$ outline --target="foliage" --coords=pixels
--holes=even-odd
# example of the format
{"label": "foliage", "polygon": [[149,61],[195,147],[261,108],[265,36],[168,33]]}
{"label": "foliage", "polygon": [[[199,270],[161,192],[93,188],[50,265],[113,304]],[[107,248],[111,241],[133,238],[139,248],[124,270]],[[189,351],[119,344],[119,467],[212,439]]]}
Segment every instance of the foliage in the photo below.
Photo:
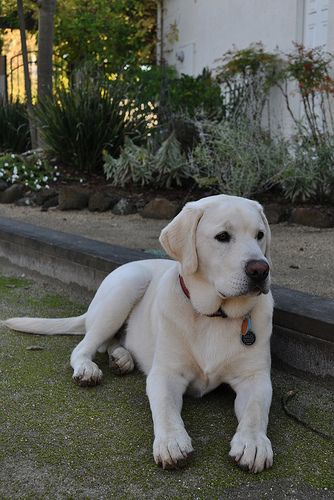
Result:
{"label": "foliage", "polygon": [[285,198],[289,199],[294,202],[303,201],[316,201],[325,202],[329,200],[334,191],[334,148],[333,137],[328,142],[316,143],[309,139],[307,141],[303,136],[297,141],[290,144],[290,155],[288,159],[286,167],[282,173],[280,183]]}
{"label": "foliage", "polygon": [[114,159],[108,152],[104,152],[104,170],[107,180],[111,179],[113,185],[123,187],[129,184],[139,185],[143,186],[151,183],[153,179],[152,164],[152,153],[148,147],[140,146],[135,145],[129,138],[126,138],[124,146],[119,157]]}
{"label": "foliage", "polygon": [[18,102],[8,103],[0,103],[0,151],[12,151],[18,153],[25,151],[31,147],[29,129],[29,125],[26,107],[24,104]]}
{"label": "foliage", "polygon": [[29,154],[22,155],[18,155],[11,153],[5,154],[0,156],[0,179],[6,181],[8,184],[21,183],[34,190],[38,190],[42,187],[49,187],[49,182],[58,180],[59,173],[57,166],[51,167],[47,160],[36,153],[30,151]]}
{"label": "foliage", "polygon": [[205,114],[210,117],[217,116],[223,116],[224,112],[224,102],[219,83],[215,80],[207,69],[204,69],[202,73],[196,77],[183,74],[179,76],[173,67],[151,65],[153,66],[130,67],[123,71],[121,76],[125,81],[129,83],[133,97],[143,102],[150,102],[155,105],[156,112],[164,120],[170,120],[173,115],[181,113],[193,117],[205,110]]}
{"label": "foliage", "polygon": [[191,177],[191,166],[182,152],[180,145],[176,138],[173,132],[161,145],[155,153],[150,143],[145,147],[136,146],[131,140],[127,139],[120,155],[119,158],[113,158],[107,154],[104,155],[105,162],[104,169],[107,179],[111,179],[113,185],[123,187],[129,184],[138,184],[142,186],[150,184],[164,188],[170,188],[174,186],[182,186],[186,180]]}
{"label": "foliage", "polygon": [[176,138],[173,132],[162,144],[155,155],[154,162],[156,177],[156,183],[162,187],[170,188],[175,184],[178,186],[182,186],[185,180],[191,176],[191,169],[189,164],[186,159],[185,155],[181,153],[181,148],[180,144]]}
{"label": "foliage", "polygon": [[171,79],[165,83],[168,89],[167,94],[167,106],[172,114],[182,112],[187,114],[188,116],[193,117],[200,111],[205,111],[206,116],[211,117],[224,116],[224,102],[219,83],[212,77],[210,71],[204,69],[202,73],[196,77],[183,74],[179,77]]}
{"label": "foliage", "polygon": [[195,179],[200,187],[209,187],[214,191],[243,196],[252,196],[256,193],[262,192],[270,188],[277,183],[287,155],[287,149],[284,141],[272,140],[264,131],[245,120],[236,124],[225,121],[219,122],[212,122],[208,121],[201,124],[201,142],[194,148],[191,158],[195,175]]}
{"label": "foliage", "polygon": [[98,170],[102,164],[102,151],[105,149],[113,155],[117,156],[126,136],[137,138],[146,132],[147,123],[145,109],[136,107],[136,103],[126,98],[126,88],[120,81],[108,82],[99,77],[93,78],[83,75],[82,80],[70,91],[61,87],[57,92],[54,100],[47,99],[38,106],[36,114],[46,147],[53,152],[59,161],[69,167],[78,168],[83,171],[89,172]]}
{"label": "foliage", "polygon": [[79,67],[86,61],[93,61],[107,72],[117,72],[126,65],[143,64],[151,63],[154,59],[156,19],[156,0],[148,0],[144,2],[137,0],[58,0],[55,28],[55,40],[56,52],[68,62],[69,70]]}
{"label": "foliage", "polygon": [[[281,74],[281,80],[286,84],[280,83],[279,86],[285,98],[288,110],[298,130],[306,136],[311,135],[313,141],[317,143],[326,140],[326,135],[332,135],[334,128],[334,121],[332,109],[332,97],[334,94],[334,80],[330,75],[333,56],[324,52],[322,48],[307,49],[302,45],[295,44],[295,51],[291,53],[287,54],[287,63]],[[297,82],[297,87],[301,100],[303,108],[303,117],[301,121],[296,115],[290,103],[288,88],[288,82]]]}
{"label": "foliage", "polygon": [[263,116],[263,112],[268,101],[270,90],[277,82],[281,76],[279,69],[281,64],[280,56],[265,51],[263,46],[260,42],[242,50],[231,50],[226,52],[221,59],[221,63],[216,70],[216,75],[217,79],[223,86],[223,93],[226,94],[225,101],[228,116],[236,120],[240,119],[242,120],[246,117],[260,127]]}

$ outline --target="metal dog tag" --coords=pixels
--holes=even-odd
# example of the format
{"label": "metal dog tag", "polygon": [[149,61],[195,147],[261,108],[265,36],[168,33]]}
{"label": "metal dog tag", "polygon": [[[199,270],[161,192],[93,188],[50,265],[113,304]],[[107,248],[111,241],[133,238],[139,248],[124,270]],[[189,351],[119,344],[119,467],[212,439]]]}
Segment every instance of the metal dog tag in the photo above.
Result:
{"label": "metal dog tag", "polygon": [[254,344],[256,340],[256,335],[250,330],[248,330],[246,334],[242,335],[241,333],[241,341],[242,341],[244,345],[249,346]]}

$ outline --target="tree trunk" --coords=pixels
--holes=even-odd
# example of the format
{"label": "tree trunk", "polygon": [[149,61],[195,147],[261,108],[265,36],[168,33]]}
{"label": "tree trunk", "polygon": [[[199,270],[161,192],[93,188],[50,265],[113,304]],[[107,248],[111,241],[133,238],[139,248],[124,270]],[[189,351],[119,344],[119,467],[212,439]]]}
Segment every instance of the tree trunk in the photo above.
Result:
{"label": "tree trunk", "polygon": [[56,4],[56,0],[39,0],[39,15],[38,38],[38,101],[42,100],[46,97],[52,97],[52,62],[53,48],[54,26],[54,15]]}
{"label": "tree trunk", "polygon": [[33,111],[31,91],[31,85],[29,72],[28,55],[26,39],[24,14],[23,7],[23,0],[17,0],[17,5],[19,21],[20,32],[24,74],[25,91],[26,97],[30,132],[32,148],[35,149],[37,146],[37,135],[36,128],[33,115]]}

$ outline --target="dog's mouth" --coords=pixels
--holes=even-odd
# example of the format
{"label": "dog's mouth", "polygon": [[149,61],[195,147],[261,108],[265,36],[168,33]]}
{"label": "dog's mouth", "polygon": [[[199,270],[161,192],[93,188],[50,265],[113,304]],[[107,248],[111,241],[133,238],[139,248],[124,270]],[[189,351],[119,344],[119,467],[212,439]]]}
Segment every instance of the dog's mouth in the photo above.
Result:
{"label": "dog's mouth", "polygon": [[269,292],[269,286],[265,283],[261,285],[259,284],[251,286],[250,285],[249,291],[250,293],[255,295],[268,294]]}
{"label": "dog's mouth", "polygon": [[239,292],[231,294],[227,294],[217,290],[217,294],[218,294],[220,298],[225,299],[241,297],[248,296],[259,296],[263,293],[265,295],[269,293],[270,289],[270,287],[267,282],[262,284],[250,284],[247,288],[247,289],[239,291]]}

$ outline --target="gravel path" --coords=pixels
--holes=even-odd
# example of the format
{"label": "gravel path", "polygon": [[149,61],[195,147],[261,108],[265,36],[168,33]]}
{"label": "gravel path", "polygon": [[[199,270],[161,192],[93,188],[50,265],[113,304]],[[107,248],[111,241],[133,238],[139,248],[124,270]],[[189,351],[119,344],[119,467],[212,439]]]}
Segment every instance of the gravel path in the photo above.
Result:
{"label": "gravel path", "polygon": [[[320,229],[283,223],[272,226],[272,243],[273,283],[324,297],[334,298],[334,271],[333,267],[334,247],[334,228],[328,229]],[[87,210],[79,211],[61,211],[54,209],[41,213],[40,208],[20,207],[12,205],[0,205],[0,216],[7,217],[66,232],[77,234],[101,241],[137,249],[160,249],[158,238],[160,231],[169,221],[163,220],[143,219],[140,215],[116,216],[110,212],[98,213],[92,213]]]}

